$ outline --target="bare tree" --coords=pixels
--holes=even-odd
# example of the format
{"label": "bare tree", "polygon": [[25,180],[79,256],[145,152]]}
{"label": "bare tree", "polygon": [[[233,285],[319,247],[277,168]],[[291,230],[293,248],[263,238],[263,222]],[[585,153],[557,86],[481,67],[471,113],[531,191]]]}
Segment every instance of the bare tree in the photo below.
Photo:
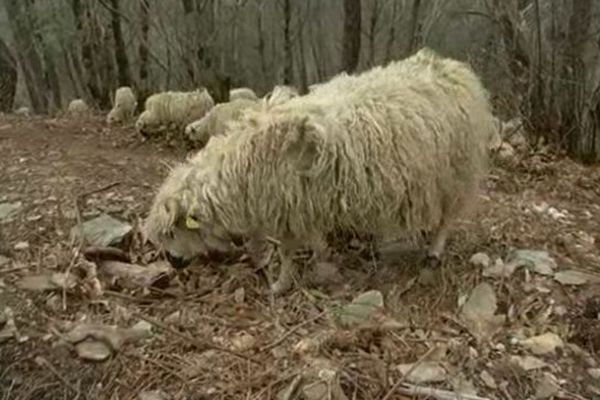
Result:
{"label": "bare tree", "polygon": [[17,79],[17,64],[5,42],[0,38],[0,112],[9,112],[12,110],[16,91]]}
{"label": "bare tree", "polygon": [[361,0],[344,0],[344,34],[343,39],[342,68],[349,73],[354,72],[358,65],[361,45]]}
{"label": "bare tree", "polygon": [[293,82],[293,55],[292,51],[291,28],[291,4],[290,0],[284,0],[283,12],[284,16],[284,80],[283,78],[284,84],[289,85]]}
{"label": "bare tree", "polygon": [[132,82],[128,58],[122,32],[121,25],[120,0],[110,0],[111,27],[112,28],[115,52],[115,58],[117,66],[118,76],[118,82],[120,86],[124,86],[131,85]]}

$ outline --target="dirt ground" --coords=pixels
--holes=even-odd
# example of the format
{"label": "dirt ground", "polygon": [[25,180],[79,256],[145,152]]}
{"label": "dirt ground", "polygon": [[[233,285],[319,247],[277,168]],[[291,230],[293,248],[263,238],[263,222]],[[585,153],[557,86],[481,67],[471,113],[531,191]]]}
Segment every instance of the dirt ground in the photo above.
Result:
{"label": "dirt ground", "polygon": [[[277,299],[269,296],[267,273],[253,269],[244,257],[224,261],[212,260],[169,275],[168,282],[142,289],[106,281],[98,294],[83,284],[81,258],[69,234],[79,217],[84,221],[104,213],[135,225],[144,217],[156,188],[167,173],[167,165],[183,158],[185,153],[154,142],[142,142],[130,127],[108,129],[100,116],[79,121],[0,116],[0,203],[20,201],[23,205],[15,219],[0,226],[0,254],[9,259],[0,269],[0,332],[11,318],[18,334],[0,341],[0,399],[284,399],[301,398],[364,399],[457,398],[461,397],[411,396],[408,375],[435,363],[443,367],[442,378],[422,378],[421,388],[471,393],[461,398],[514,399],[537,398],[600,399],[600,167],[587,167],[547,154],[528,155],[492,169],[474,218],[460,223],[454,231],[442,269],[425,273],[414,251],[399,252],[393,245],[376,255],[366,244],[354,241],[337,255],[338,270],[325,266],[306,274],[298,289]],[[81,322],[128,328],[143,320],[152,326],[149,338],[122,343],[106,361],[84,361],[64,338],[67,331]],[[561,281],[555,272],[543,274],[524,267],[505,277],[487,276],[469,260],[478,251],[505,261],[514,249],[545,250],[556,262],[555,271],[579,271],[575,281]],[[359,325],[341,327],[335,312],[369,289],[383,293],[383,306]],[[50,271],[74,273],[79,283],[68,290],[30,291],[18,286],[23,277]],[[460,312],[476,287],[492,287],[495,307],[474,329]],[[134,263],[145,264],[156,255],[133,237],[123,248]],[[528,345],[527,339],[552,334],[561,341],[549,351]],[[325,397],[319,397],[319,385],[325,385]],[[403,366],[413,363],[413,372]]]}

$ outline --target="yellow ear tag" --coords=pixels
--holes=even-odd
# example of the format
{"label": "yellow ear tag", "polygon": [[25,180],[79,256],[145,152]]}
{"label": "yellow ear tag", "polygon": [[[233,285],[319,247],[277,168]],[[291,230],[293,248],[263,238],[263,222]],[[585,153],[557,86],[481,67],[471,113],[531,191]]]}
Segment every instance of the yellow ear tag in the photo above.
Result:
{"label": "yellow ear tag", "polygon": [[200,228],[200,225],[197,220],[193,219],[195,218],[191,216],[188,216],[186,219],[186,227],[191,230],[196,230]]}

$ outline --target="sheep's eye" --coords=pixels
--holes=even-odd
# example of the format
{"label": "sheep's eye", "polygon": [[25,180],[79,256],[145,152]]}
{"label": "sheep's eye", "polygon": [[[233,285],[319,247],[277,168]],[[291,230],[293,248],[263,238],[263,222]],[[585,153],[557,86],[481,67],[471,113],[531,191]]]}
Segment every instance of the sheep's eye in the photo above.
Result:
{"label": "sheep's eye", "polygon": [[200,225],[197,219],[193,216],[189,215],[186,219],[186,226],[188,229],[195,230],[200,228]]}

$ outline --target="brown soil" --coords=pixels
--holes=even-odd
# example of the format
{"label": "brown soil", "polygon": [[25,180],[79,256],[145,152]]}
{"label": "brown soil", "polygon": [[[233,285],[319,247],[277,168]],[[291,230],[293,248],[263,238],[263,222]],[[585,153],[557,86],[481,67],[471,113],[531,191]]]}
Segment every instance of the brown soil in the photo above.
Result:
{"label": "brown soil", "polygon": [[[600,363],[598,346],[600,285],[562,286],[550,279],[518,271],[509,279],[487,279],[467,261],[476,251],[504,259],[511,248],[547,250],[558,262],[559,269],[577,269],[600,275],[600,169],[538,153],[493,170],[474,219],[460,223],[451,239],[443,268],[427,280],[420,279],[418,257],[376,257],[372,252],[347,249],[338,257],[343,281],[317,287],[307,282],[284,297],[271,299],[264,271],[256,271],[243,258],[230,263],[211,262],[179,272],[165,288],[147,291],[113,288],[95,299],[82,289],[63,296],[59,293],[37,293],[17,289],[16,283],[25,275],[51,270],[64,271],[72,264],[75,247],[68,235],[79,215],[85,220],[103,211],[134,224],[144,217],[155,189],[167,173],[167,165],[183,158],[185,154],[154,142],[142,142],[130,127],[107,129],[101,116],[78,121],[0,116],[0,202],[21,201],[24,205],[16,220],[0,226],[0,252],[12,260],[0,268],[0,312],[9,306],[22,339],[0,343],[0,399],[135,399],[142,391],[159,389],[176,399],[274,399],[313,359],[328,359],[340,372],[340,384],[348,398],[367,399],[382,398],[401,376],[395,365],[414,362],[436,343],[448,348],[442,358],[474,383],[481,397],[518,399],[532,397],[543,372],[550,372],[561,381],[561,398],[577,399],[597,396],[600,386],[586,371]],[[106,362],[92,363],[79,359],[72,348],[58,340],[66,322],[86,321],[130,327],[144,316],[157,322],[151,340],[126,345]],[[458,300],[484,279],[493,284],[498,298],[498,312],[510,315],[507,322],[490,343],[475,343],[458,317]],[[404,326],[387,330],[377,323],[355,330],[338,329],[323,311],[348,302],[360,292],[379,289],[385,297],[385,314]],[[526,354],[511,338],[539,334],[552,330],[568,344],[555,355],[538,356],[549,364],[545,370],[525,373],[508,362],[509,356]],[[294,351],[296,343],[319,333],[328,332],[327,339],[307,354]],[[565,220],[534,211],[534,205],[544,202],[567,215]],[[137,262],[148,261],[148,248],[138,244],[126,248]],[[497,381],[498,389],[487,387],[479,376],[484,369]],[[234,346],[242,336],[251,337],[252,347],[243,350]],[[205,348],[207,343],[230,349],[234,352]],[[18,242],[28,242],[29,249],[14,250]],[[389,398],[408,399],[397,393]]]}

